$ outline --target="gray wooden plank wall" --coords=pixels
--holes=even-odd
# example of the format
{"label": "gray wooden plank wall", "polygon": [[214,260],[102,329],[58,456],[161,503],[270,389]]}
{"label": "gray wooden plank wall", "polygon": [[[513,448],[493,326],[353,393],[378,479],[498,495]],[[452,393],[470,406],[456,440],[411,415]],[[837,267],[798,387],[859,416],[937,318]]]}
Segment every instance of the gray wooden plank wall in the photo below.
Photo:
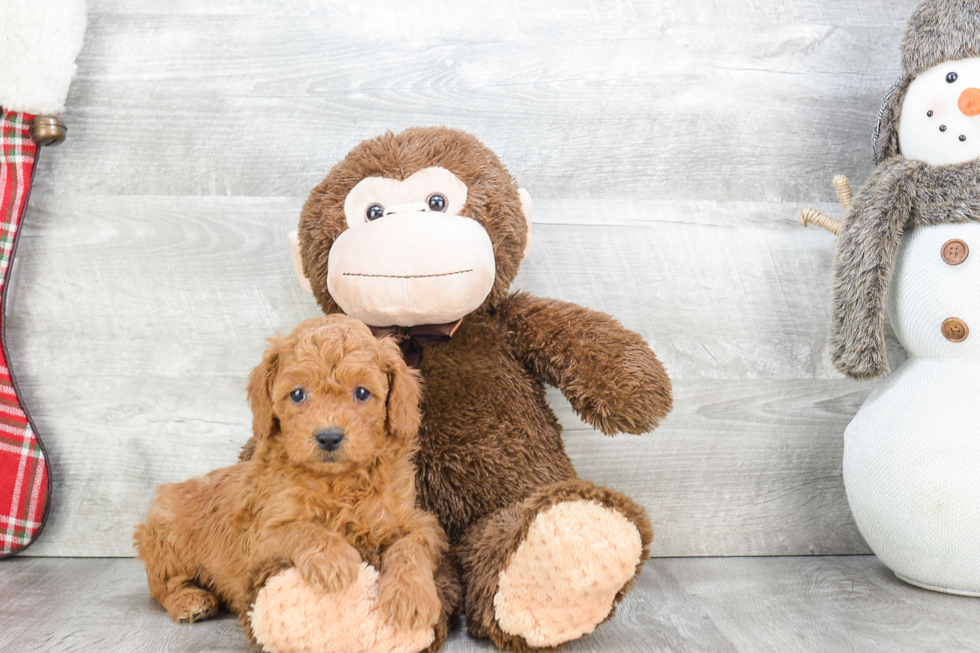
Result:
{"label": "gray wooden plank wall", "polygon": [[834,373],[825,351],[833,235],[793,223],[805,204],[834,211],[831,175],[843,172],[859,183],[870,171],[870,133],[880,99],[899,74],[899,37],[914,0],[736,0],[562,1],[90,0],[90,25],[68,104],[69,141],[43,153],[17,258],[7,329],[13,366],[54,464],[54,509],[46,531],[31,553],[46,556],[131,556],[130,535],[158,483],[180,480],[232,462],[249,433],[243,381],[270,335],[320,311],[295,283],[285,240],[307,192],[347,150],[364,138],[411,125],[445,124],[474,132],[498,153],[534,198],[534,248],[515,286],[609,312],[646,337],[668,366],[676,387],[676,410],[658,432],[607,439],[581,424],[558,393],[551,393],[580,475],[630,492],[650,510],[657,533],[653,551],[657,556],[847,554],[868,551],[851,520],[840,475],[843,429],[871,388]]}

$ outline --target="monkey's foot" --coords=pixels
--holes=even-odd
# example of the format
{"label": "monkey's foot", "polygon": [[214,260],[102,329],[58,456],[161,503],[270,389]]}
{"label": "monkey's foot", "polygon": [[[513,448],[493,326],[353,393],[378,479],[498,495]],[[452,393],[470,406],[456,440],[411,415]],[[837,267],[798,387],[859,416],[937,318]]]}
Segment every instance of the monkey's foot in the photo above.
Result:
{"label": "monkey's foot", "polygon": [[493,600],[497,622],[503,632],[522,637],[532,647],[554,647],[590,633],[611,614],[615,598],[636,573],[643,551],[640,534],[636,526],[622,514],[595,501],[580,500],[559,503],[536,515],[523,540],[500,575],[498,590]]}
{"label": "monkey's foot", "polygon": [[305,582],[295,568],[289,568],[271,577],[260,590],[250,613],[252,634],[268,653],[370,653],[378,651],[393,653],[416,653],[427,648],[435,640],[433,627],[410,630],[402,630],[389,623],[378,607],[378,572],[366,563],[362,563],[357,579],[348,588],[336,593],[326,593],[315,590]]}

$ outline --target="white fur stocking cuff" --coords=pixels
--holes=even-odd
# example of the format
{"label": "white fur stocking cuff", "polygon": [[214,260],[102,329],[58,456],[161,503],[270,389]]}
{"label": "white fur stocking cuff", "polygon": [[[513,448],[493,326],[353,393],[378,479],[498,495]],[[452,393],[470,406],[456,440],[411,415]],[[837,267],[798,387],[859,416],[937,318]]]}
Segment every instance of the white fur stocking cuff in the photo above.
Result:
{"label": "white fur stocking cuff", "polygon": [[86,23],[86,11],[85,0],[1,0],[0,5],[0,106],[8,110],[36,114],[51,114],[63,111],[70,83],[76,71],[75,60],[82,46]]}

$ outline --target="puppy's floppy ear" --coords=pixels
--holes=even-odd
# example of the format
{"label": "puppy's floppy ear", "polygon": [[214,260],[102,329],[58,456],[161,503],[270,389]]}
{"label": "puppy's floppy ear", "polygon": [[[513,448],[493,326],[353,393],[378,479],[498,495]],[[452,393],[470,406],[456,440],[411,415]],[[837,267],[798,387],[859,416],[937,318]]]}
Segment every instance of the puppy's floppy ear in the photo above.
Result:
{"label": "puppy's floppy ear", "polygon": [[380,343],[387,370],[389,388],[386,405],[388,431],[395,437],[407,440],[415,436],[420,425],[421,417],[419,406],[421,391],[418,371],[409,368],[406,364],[400,349],[393,339],[386,337]]}
{"label": "puppy's floppy ear", "polygon": [[278,419],[274,413],[273,402],[271,394],[272,386],[278,373],[280,348],[286,337],[281,334],[268,340],[269,346],[263,356],[263,360],[249,375],[247,387],[248,400],[253,413],[253,433],[255,438],[262,439],[269,438],[278,427]]}

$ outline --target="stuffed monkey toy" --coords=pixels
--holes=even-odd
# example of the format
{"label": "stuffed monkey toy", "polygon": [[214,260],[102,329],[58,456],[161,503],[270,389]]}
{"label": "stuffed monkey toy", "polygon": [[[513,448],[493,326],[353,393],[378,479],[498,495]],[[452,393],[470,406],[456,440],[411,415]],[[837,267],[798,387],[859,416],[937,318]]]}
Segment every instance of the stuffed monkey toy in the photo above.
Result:
{"label": "stuffed monkey toy", "polygon": [[[530,201],[494,153],[469,134],[446,128],[412,128],[398,134],[388,133],[357,145],[313,191],[302,210],[298,239],[304,273],[324,313],[342,311],[369,324],[377,334],[397,337],[408,362],[420,368],[423,380],[421,448],[416,461],[419,504],[437,515],[454,549],[469,632],[512,651],[549,650],[584,636],[610,617],[647,559],[653,534],[646,511],[625,494],[579,479],[564,449],[559,422],[545,399],[545,383],[558,387],[585,421],[607,434],[648,432],[671,410],[671,385],[665,370],[641,336],[625,329],[610,316],[568,303],[508,290],[530,245]],[[461,606],[447,604],[433,648],[441,644],[449,614]],[[454,579],[442,576],[436,585],[451,589]]]}
{"label": "stuffed monkey toy", "polygon": [[[856,379],[876,378],[890,373],[885,341],[885,310],[895,333],[910,359],[877,385],[846,430],[843,471],[849,502],[859,529],[876,555],[903,580],[929,589],[980,596],[980,401],[980,218],[980,2],[976,0],[925,0],[913,12],[902,45],[903,77],[883,103],[875,133],[875,170],[852,202],[845,179],[835,179],[846,211],[834,265],[834,300],[829,352],[836,369]],[[840,223],[809,210],[804,215],[838,232]]]}

